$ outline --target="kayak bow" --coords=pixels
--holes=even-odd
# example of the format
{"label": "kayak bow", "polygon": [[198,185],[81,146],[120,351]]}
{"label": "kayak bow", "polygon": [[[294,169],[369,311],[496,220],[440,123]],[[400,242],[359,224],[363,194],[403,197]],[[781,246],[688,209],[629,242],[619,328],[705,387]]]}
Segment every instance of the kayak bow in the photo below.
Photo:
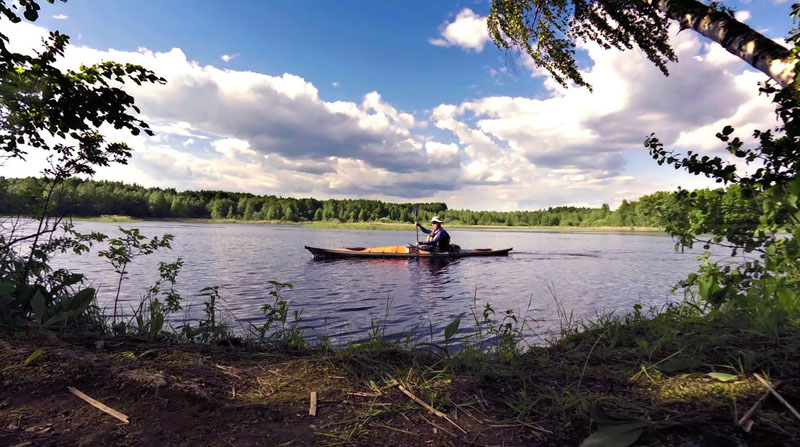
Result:
{"label": "kayak bow", "polygon": [[304,247],[311,252],[315,260],[343,258],[399,258],[403,259],[414,258],[454,258],[478,256],[507,256],[513,248],[499,249],[461,249],[450,252],[433,252],[406,246],[393,246],[368,248],[360,247],[331,249],[306,246]]}

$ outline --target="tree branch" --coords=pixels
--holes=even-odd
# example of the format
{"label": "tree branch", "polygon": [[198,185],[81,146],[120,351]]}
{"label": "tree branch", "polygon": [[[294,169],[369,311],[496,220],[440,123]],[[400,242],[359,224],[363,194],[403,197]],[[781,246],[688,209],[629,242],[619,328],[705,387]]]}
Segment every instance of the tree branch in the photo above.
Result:
{"label": "tree branch", "polygon": [[774,80],[784,88],[795,81],[795,70],[798,60],[791,56],[790,50],[761,34],[722,11],[714,9],[695,0],[644,0],[659,8],[668,18],[679,22],[682,28],[689,28],[718,43],[729,52],[745,61]]}

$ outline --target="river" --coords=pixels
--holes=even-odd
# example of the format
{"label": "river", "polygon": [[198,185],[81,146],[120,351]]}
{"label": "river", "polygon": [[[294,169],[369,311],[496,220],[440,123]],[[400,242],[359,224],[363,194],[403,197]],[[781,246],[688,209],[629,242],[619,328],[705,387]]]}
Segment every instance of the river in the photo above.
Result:
{"label": "river", "polygon": [[[163,222],[110,223],[78,221],[75,228],[80,232],[97,231],[118,237],[118,226],[139,228],[147,237],[169,233],[175,237],[172,249],[134,260],[121,290],[121,310],[127,314],[157,277],[157,262],[183,258],[185,263],[179,277],[178,289],[186,299],[185,310],[173,318],[179,320],[203,316],[199,289],[214,285],[219,286],[225,313],[235,331],[263,320],[261,305],[272,301],[270,279],[295,285],[281,294],[291,302],[291,309],[302,310],[302,323],[311,341],[323,334],[341,342],[363,339],[376,321],[386,322],[387,333],[398,334],[417,328],[418,333],[438,332],[463,311],[469,313],[461,331],[469,331],[470,309],[490,303],[498,313],[510,309],[529,320],[529,330],[548,335],[560,324],[556,301],[575,318],[594,317],[602,313],[630,311],[637,302],[647,308],[682,299],[682,292],[670,293],[670,288],[697,268],[699,251],[675,252],[673,240],[663,233],[622,233],[450,229],[452,242],[467,248],[514,248],[509,257],[465,258],[440,262],[421,260],[357,260],[314,261],[304,245],[324,247],[400,245],[414,240],[414,232],[304,228],[300,226],[248,224],[212,224]],[[54,263],[84,273],[98,290],[98,303],[106,315],[112,314],[117,278],[108,261],[94,252],[81,256],[59,254]],[[387,299],[392,305],[386,315]]]}

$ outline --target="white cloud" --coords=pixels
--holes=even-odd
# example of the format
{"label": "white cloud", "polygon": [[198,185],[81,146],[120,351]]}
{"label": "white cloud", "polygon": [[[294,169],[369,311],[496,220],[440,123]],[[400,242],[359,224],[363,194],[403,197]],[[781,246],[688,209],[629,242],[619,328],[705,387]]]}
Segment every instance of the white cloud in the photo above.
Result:
{"label": "white cloud", "polygon": [[[522,97],[488,97],[437,107],[432,114],[434,126],[453,133],[469,158],[463,165],[470,177],[484,181],[500,178],[508,181],[492,187],[493,193],[507,198],[505,204],[510,209],[561,203],[598,205],[603,199],[615,204],[623,198],[633,199],[661,188],[671,189],[680,184],[697,187],[711,184],[706,180],[681,173],[672,178],[674,170],[665,167],[662,174],[652,175],[654,165],[631,165],[630,160],[647,158],[641,143],[650,132],[655,132],[666,145],[681,150],[693,149],[725,156],[715,135],[727,123],[736,127],[738,135],[748,138],[753,129],[767,129],[775,124],[771,99],[758,94],[757,82],[764,78],[716,44],[703,44],[695,34],[682,33],[672,40],[681,62],[670,67],[671,76],[666,78],[639,53],[610,51],[593,44],[582,45],[594,64],[585,77],[594,87],[594,94],[582,89],[551,88],[549,96],[541,99]],[[503,172],[504,177],[493,177],[489,172]]]}
{"label": "white cloud", "polygon": [[429,39],[429,43],[436,46],[458,46],[465,50],[473,50],[477,52],[481,52],[486,44],[490,39],[488,32],[486,21],[486,17],[480,16],[468,8],[464,8],[456,16],[452,22],[448,23],[446,22],[440,26],[440,37]]}
{"label": "white cloud", "polygon": [[336,87],[334,88],[338,88],[340,85],[340,83],[336,81],[332,82],[331,81],[331,86]]}
{"label": "white cloud", "polygon": [[740,11],[736,11],[734,15],[736,20],[740,22],[745,22],[751,18],[751,14],[750,11],[746,10],[742,10]]}
{"label": "white cloud", "polygon": [[236,54],[224,54],[220,57],[222,61],[227,63],[236,58],[239,56],[239,53],[234,53]]}
{"label": "white cloud", "polygon": [[241,155],[252,158],[258,158],[258,154],[250,148],[249,142],[235,138],[225,138],[211,142],[211,146],[218,152],[229,158],[236,158],[237,155]]}
{"label": "white cloud", "polygon": [[52,18],[58,20],[64,20],[68,19],[68,16],[64,14],[56,14],[58,15],[53,15]]}
{"label": "white cloud", "polygon": [[[166,85],[126,86],[157,135],[153,138],[141,139],[117,132],[112,134],[136,148],[129,167],[105,170],[100,175],[120,175],[121,170],[140,170],[136,175],[125,174],[125,178],[161,180],[161,185],[185,188],[225,180],[216,187],[226,189],[228,184],[247,184],[247,179],[259,179],[253,187],[267,185],[263,178],[274,178],[272,193],[288,195],[316,191],[317,195],[364,193],[398,197],[420,194],[428,188],[424,173],[431,170],[450,170],[457,181],[459,158],[425,150],[424,145],[430,138],[416,133],[427,124],[388,103],[376,91],[365,94],[361,103],[323,100],[315,86],[301,77],[288,73],[278,76],[199,65],[178,49],[160,53],[142,49],[136,52],[111,50],[103,51],[81,46],[69,46],[62,64],[64,68],[106,60],[134,63],[153,68],[168,81]],[[19,44],[18,36],[25,35],[28,44],[38,42],[46,30],[27,24],[11,33],[14,43]],[[208,154],[196,155],[178,150],[192,143],[209,139]],[[357,165],[362,174],[358,182],[343,181],[352,173],[340,171]],[[211,175],[215,158],[225,175]],[[404,187],[380,189],[390,181],[400,181]],[[409,182],[409,172],[423,174]],[[459,187],[456,181],[444,188]],[[202,183],[194,177],[203,175]],[[168,146],[171,151],[159,151]]]}
{"label": "white cloud", "polygon": [[[583,47],[594,63],[586,76],[596,91],[562,88],[549,84],[542,97],[507,96],[481,97],[453,104],[442,104],[425,113],[415,115],[395,107],[378,92],[367,92],[360,101],[326,101],[313,83],[293,73],[276,76],[204,66],[189,59],[179,48],[160,53],[142,49],[134,53],[69,46],[64,67],[110,59],[154,68],[169,81],[167,85],[127,86],[158,136],[132,136],[116,129],[103,129],[112,141],[127,141],[135,151],[129,165],[100,169],[97,177],[182,189],[210,188],[296,196],[442,200],[454,208],[489,209],[529,209],[563,204],[596,206],[604,202],[613,204],[661,189],[704,186],[702,179],[655,166],[641,146],[646,135],[653,131],[670,147],[722,153],[713,136],[725,124],[734,125],[742,136],[771,126],[775,118],[769,98],[758,96],[756,82],[763,77],[714,44],[704,44],[693,33],[681,33],[672,41],[682,62],[670,66],[671,76],[666,78],[639,53],[611,51],[590,44]],[[36,175],[45,161],[41,154],[31,153],[28,164],[14,161],[0,167],[0,175]],[[15,46],[22,38],[35,45],[46,31],[25,23],[9,33]]]}

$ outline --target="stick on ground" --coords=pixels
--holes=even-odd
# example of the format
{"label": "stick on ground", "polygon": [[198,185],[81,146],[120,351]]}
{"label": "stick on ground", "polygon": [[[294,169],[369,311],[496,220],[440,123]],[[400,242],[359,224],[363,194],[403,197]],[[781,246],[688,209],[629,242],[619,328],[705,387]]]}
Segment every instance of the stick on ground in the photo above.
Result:
{"label": "stick on ground", "polygon": [[316,391],[312,391],[311,393],[310,391],[310,398],[309,415],[312,416],[316,416],[317,406],[317,393]]}
{"label": "stick on ground", "polygon": [[[753,405],[739,420],[737,424],[743,427],[744,431],[749,433],[752,427],[753,423],[751,419],[757,411],[763,404],[766,399],[772,394],[768,389]],[[774,383],[773,388],[777,388],[783,383],[779,381]]]}
{"label": "stick on ground", "polygon": [[92,398],[78,390],[73,387],[68,387],[68,390],[73,394],[91,405],[96,408],[104,412],[121,421],[125,424],[129,424],[129,420],[128,416]]}
{"label": "stick on ground", "polygon": [[467,434],[467,432],[457,424],[453,421],[445,414],[437,410],[425,402],[420,399],[410,391],[403,386],[402,384],[398,384],[398,388],[407,396],[426,409],[437,416],[446,420],[465,434]]}
{"label": "stick on ground", "polygon": [[800,413],[779,394],[774,389],[765,379],[755,372],[754,375],[761,383],[765,385],[772,394],[785,406],[789,409],[798,420],[800,420]]}

